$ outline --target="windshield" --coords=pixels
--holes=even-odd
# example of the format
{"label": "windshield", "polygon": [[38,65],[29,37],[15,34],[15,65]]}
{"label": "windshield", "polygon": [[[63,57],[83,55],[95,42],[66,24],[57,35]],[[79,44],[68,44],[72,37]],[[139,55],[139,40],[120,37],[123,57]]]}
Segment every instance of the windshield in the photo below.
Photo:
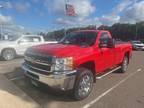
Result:
{"label": "windshield", "polygon": [[135,42],[131,42],[134,44],[143,44],[139,41],[133,41]]}
{"label": "windshield", "polygon": [[75,32],[73,33],[67,34],[60,42],[60,43],[65,44],[70,44],[82,46],[90,46],[94,45],[97,35],[96,32]]}

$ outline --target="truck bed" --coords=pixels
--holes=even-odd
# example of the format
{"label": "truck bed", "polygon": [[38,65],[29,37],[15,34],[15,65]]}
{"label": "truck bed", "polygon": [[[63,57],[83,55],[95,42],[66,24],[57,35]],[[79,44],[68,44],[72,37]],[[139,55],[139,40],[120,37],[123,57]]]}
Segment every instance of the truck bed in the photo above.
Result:
{"label": "truck bed", "polygon": [[118,44],[129,44],[129,42],[119,41],[115,41],[116,46]]}

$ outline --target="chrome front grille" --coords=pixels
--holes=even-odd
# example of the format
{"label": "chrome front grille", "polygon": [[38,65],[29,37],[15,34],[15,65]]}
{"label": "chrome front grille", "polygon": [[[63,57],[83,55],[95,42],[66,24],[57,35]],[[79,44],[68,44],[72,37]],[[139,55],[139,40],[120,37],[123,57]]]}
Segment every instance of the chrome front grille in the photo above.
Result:
{"label": "chrome front grille", "polygon": [[43,63],[44,64],[45,62],[45,65],[53,63],[52,62],[53,57],[51,56],[39,54],[31,53],[32,54],[27,54],[26,53],[25,58],[29,60],[29,59],[32,60],[30,59],[35,60],[37,60],[37,63],[39,60],[39,63]]}
{"label": "chrome front grille", "polygon": [[26,55],[25,58],[25,64],[29,67],[27,68],[31,69],[36,72],[47,75],[47,74],[51,73],[52,59],[52,57],[50,56],[46,56],[48,57],[44,56],[40,55],[42,56],[39,55]]}

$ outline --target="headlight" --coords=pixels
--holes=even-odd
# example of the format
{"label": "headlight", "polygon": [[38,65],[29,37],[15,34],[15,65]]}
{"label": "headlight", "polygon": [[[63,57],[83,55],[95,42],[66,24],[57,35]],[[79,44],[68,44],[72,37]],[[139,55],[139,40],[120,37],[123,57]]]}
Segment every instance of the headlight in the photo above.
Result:
{"label": "headlight", "polygon": [[52,67],[52,70],[55,71],[60,71],[69,70],[73,70],[73,58],[72,57],[69,57],[65,58],[56,58],[54,59],[54,63]]}

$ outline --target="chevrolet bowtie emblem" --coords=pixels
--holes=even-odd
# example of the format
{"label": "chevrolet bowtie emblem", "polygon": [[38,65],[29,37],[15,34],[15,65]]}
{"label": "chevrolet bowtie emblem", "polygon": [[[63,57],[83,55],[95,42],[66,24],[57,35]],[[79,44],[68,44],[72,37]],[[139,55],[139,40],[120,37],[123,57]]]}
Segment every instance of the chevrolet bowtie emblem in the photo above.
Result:
{"label": "chevrolet bowtie emblem", "polygon": [[34,59],[35,58],[29,57],[26,56],[25,58],[28,62],[29,61],[33,63],[36,63],[38,61]]}

